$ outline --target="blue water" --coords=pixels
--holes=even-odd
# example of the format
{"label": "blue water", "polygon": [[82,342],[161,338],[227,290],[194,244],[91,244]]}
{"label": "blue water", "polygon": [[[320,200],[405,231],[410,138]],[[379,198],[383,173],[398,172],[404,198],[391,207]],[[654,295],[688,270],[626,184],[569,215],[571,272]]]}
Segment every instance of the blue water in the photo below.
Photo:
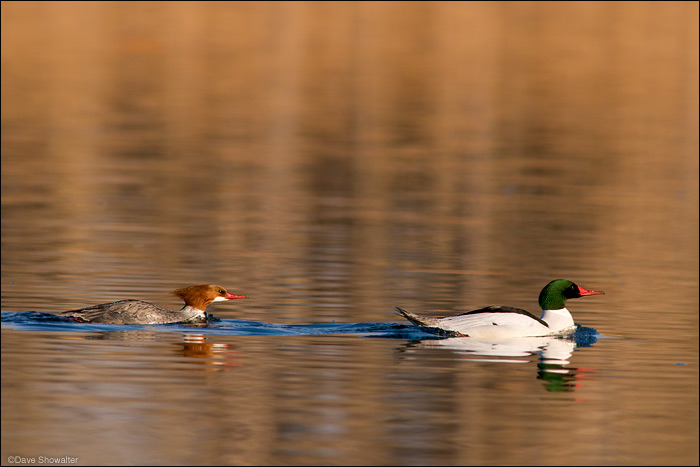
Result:
{"label": "blue water", "polygon": [[129,325],[107,324],[75,323],[49,313],[28,312],[2,312],[3,327],[8,327],[15,330],[89,332],[99,331],[152,330],[161,330],[165,332],[191,332],[222,335],[253,336],[269,335],[274,336],[323,335],[351,334],[372,337],[388,337],[406,339],[439,338],[414,326],[394,323],[335,323],[288,325],[242,320],[219,319],[214,317],[208,324],[182,324],[178,323],[155,325]]}
{"label": "blue water", "polygon": [[[331,323],[309,324],[280,324],[243,320],[219,319],[212,315],[212,320],[205,324],[182,324],[178,323],[154,325],[131,325],[76,323],[49,313],[27,311],[25,312],[2,312],[1,316],[2,326],[16,330],[35,331],[81,332],[110,331],[159,330],[165,332],[188,333],[239,336],[299,336],[322,335],[353,335],[366,337],[403,339],[412,341],[446,339],[449,337],[435,335],[415,325],[395,323]],[[577,332],[565,339],[575,342],[577,347],[589,346],[595,343],[600,335],[595,329],[579,326]]]}

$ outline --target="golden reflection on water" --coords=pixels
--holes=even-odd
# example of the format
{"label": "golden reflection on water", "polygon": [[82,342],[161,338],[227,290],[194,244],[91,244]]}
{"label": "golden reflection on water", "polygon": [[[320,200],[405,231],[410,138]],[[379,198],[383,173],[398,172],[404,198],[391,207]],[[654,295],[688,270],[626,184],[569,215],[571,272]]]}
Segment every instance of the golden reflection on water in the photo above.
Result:
{"label": "golden reflection on water", "polygon": [[[464,362],[454,350],[424,350],[398,364],[392,355],[401,343],[330,337],[301,339],[288,348],[266,337],[185,343],[175,335],[165,348],[130,333],[135,355],[116,350],[127,370],[123,398],[91,391],[121,382],[100,369],[103,347],[71,347],[73,360],[59,375],[51,374],[57,335],[3,330],[3,465],[14,448],[29,456],[33,447],[74,446],[76,423],[85,437],[107,428],[99,421],[118,419],[120,406],[129,416],[117,422],[118,448],[107,433],[97,437],[82,457],[85,462],[294,463],[311,462],[381,464],[564,463],[573,458],[592,463],[697,463],[697,393],[698,256],[698,3],[300,2],[172,2],[164,3],[2,2],[2,310],[52,311],[125,298],[139,298],[174,307],[169,290],[193,283],[216,282],[251,296],[250,302],[214,309],[220,318],[292,323],[391,321],[393,305],[449,313],[497,303],[535,308],[537,292],[553,277],[568,277],[587,287],[606,289],[605,301],[572,304],[575,321],[628,340],[607,340],[572,356],[577,368],[586,368],[579,406],[543,398],[534,366],[517,371]],[[184,358],[184,366],[164,369],[154,382],[130,367],[150,351],[163,359]],[[542,441],[569,429],[576,433],[554,452],[540,449]],[[55,391],[78,374],[86,379],[69,396]],[[578,426],[543,424],[542,412],[578,422]],[[163,399],[151,410],[141,402],[144,392]],[[96,355],[82,370],[81,351]],[[634,373],[632,388],[620,380],[627,371]],[[340,397],[317,405],[317,388],[324,397]],[[162,440],[155,449],[138,436]],[[188,458],[196,450],[217,453]]]}

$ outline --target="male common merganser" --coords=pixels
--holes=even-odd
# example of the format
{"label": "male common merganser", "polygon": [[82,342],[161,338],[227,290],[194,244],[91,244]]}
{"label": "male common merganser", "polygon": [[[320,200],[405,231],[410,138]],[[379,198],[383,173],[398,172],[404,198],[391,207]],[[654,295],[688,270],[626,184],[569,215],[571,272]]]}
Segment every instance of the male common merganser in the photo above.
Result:
{"label": "male common merganser", "polygon": [[581,287],[568,280],[559,279],[551,282],[544,287],[539,296],[539,304],[542,309],[541,319],[525,310],[506,306],[492,306],[454,316],[439,318],[435,318],[417,315],[397,307],[398,313],[416,325],[427,328],[426,331],[481,338],[526,337],[569,334],[577,329],[569,310],[565,306],[565,300],[582,296],[604,294],[603,291],[588,290]]}
{"label": "male common merganser", "polygon": [[215,285],[201,284],[175,290],[172,294],[179,297],[185,302],[185,306],[178,311],[168,310],[144,301],[136,300],[122,300],[59,313],[60,316],[72,319],[81,322],[110,324],[161,324],[183,322],[201,322],[207,320],[206,307],[213,302],[246,298],[246,295],[235,295],[228,292],[222,287]]}

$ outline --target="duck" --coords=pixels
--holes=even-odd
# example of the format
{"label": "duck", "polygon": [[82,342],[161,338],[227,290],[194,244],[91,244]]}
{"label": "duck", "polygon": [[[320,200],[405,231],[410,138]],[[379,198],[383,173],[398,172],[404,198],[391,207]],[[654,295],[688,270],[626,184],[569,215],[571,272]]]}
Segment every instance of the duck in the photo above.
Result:
{"label": "duck", "polygon": [[96,305],[74,310],[57,313],[62,317],[77,322],[109,324],[158,324],[206,322],[209,318],[205,310],[212,302],[226,301],[246,298],[246,295],[231,294],[221,286],[209,284],[198,284],[174,290],[172,294],[181,298],[185,303],[183,309],[172,311],[144,301],[130,299]]}
{"label": "duck", "polygon": [[396,313],[429,332],[446,335],[479,338],[495,338],[534,337],[571,334],[576,331],[577,327],[570,312],[566,307],[566,300],[586,296],[605,294],[603,291],[586,289],[567,279],[557,279],[548,283],[540,292],[539,303],[542,312],[539,318],[526,310],[508,306],[491,306],[453,316],[437,318],[419,315],[396,306]]}

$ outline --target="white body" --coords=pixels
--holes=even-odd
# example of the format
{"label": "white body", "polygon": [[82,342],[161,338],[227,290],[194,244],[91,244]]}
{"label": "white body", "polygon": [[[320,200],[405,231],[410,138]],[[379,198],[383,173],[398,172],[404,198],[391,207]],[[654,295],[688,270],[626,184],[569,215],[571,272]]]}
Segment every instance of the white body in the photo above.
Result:
{"label": "white body", "polygon": [[568,334],[575,331],[576,327],[570,312],[565,308],[555,310],[544,310],[540,319],[546,323],[545,325],[531,315],[514,312],[508,312],[464,314],[450,317],[435,319],[423,324],[449,331],[454,331],[469,337],[482,338],[532,337]]}

